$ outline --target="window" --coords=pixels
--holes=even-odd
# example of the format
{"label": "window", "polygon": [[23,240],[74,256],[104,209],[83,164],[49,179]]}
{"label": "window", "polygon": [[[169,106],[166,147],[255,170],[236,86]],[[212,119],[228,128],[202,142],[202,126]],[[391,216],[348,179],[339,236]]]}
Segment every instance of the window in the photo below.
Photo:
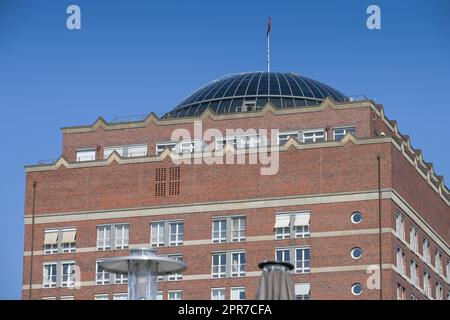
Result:
{"label": "window", "polygon": [[117,293],[113,294],[113,300],[128,300],[128,294],[126,293]]}
{"label": "window", "polygon": [[127,274],[124,274],[114,273],[113,278],[114,276],[114,284],[127,284],[128,280]]}
{"label": "window", "polygon": [[448,282],[450,283],[450,261],[447,261],[446,269],[447,281]]}
{"label": "window", "polygon": [[361,258],[363,253],[362,249],[358,247],[356,247],[351,250],[351,257],[356,260]]}
{"label": "window", "polygon": [[97,261],[96,264],[96,284],[98,285],[102,285],[109,284],[110,282],[110,272],[100,266],[100,264],[98,264],[102,261]]}
{"label": "window", "polygon": [[234,252],[232,253],[231,254],[231,262],[232,260],[231,269],[231,277],[238,277],[245,276],[246,262],[245,252]]}
{"label": "window", "polygon": [[295,272],[298,273],[306,273],[310,272],[310,248],[296,248],[295,251]]}
{"label": "window", "polygon": [[136,145],[127,145],[121,146],[105,147],[104,150],[104,159],[108,158],[111,154],[111,153],[115,151],[116,152],[122,157],[137,157],[146,156],[147,154],[147,144],[140,144]]}
{"label": "window", "polygon": [[335,128],[333,131],[333,136],[334,140],[338,141],[342,140],[347,133],[351,133],[351,134],[355,135],[355,127],[347,127],[343,128]]}
{"label": "window", "polygon": [[55,288],[57,285],[57,263],[47,263],[49,264],[44,264],[43,269],[43,287],[46,288]]}
{"label": "window", "polygon": [[430,275],[426,272],[424,272],[423,282],[423,286],[424,294],[426,297],[430,297],[431,295],[430,279]]}
{"label": "window", "polygon": [[443,300],[443,290],[442,286],[438,283],[436,283],[435,290],[435,294],[436,300]]}
{"label": "window", "polygon": [[168,149],[171,151],[174,150],[175,147],[177,143],[175,142],[168,142],[164,143],[160,143],[156,144],[156,154],[159,155],[167,148]]}
{"label": "window", "polygon": [[61,296],[59,300],[74,300],[74,296]]}
{"label": "window", "polygon": [[276,249],[275,253],[276,257],[275,256],[276,261],[281,262],[291,262],[291,249]]}
{"label": "window", "polygon": [[226,253],[217,253],[212,255],[212,277],[215,278],[219,278],[226,277],[226,268],[227,264],[226,263]]}
{"label": "window", "polygon": [[[172,274],[168,275],[168,281],[171,281],[182,280],[182,274],[174,273],[176,274]],[[174,254],[176,255],[169,255],[169,257],[175,260],[179,261],[183,261],[183,255],[179,254]]]}
{"label": "window", "polygon": [[401,284],[397,283],[397,300],[404,300],[405,296],[405,289]]}
{"label": "window", "polygon": [[413,227],[411,227],[410,230],[410,247],[413,252],[418,253],[418,235],[416,229]]}
{"label": "window", "polygon": [[164,246],[164,222],[154,222],[156,223],[151,223],[151,246],[154,247],[160,247]]}
{"label": "window", "polygon": [[243,149],[248,148],[255,148],[263,144],[263,139],[264,139],[262,135],[245,135],[241,136],[237,136],[236,139],[236,144],[237,148]]}
{"label": "window", "polygon": [[301,141],[299,139],[299,132],[297,131],[294,131],[290,132],[282,132],[278,134],[278,145],[282,146],[283,145],[291,138],[293,138],[297,140],[297,141]]}
{"label": "window", "polygon": [[404,240],[405,238],[404,221],[403,217],[399,214],[397,214],[396,217],[396,235],[400,240]]}
{"label": "window", "polygon": [[360,283],[356,283],[352,285],[351,290],[352,294],[356,296],[358,296],[362,294],[363,290],[363,288],[361,284]]}
{"label": "window", "polygon": [[75,283],[75,263],[71,262],[69,263],[63,263],[61,264],[62,270],[61,287],[73,287]]}
{"label": "window", "polygon": [[183,228],[184,224],[180,222],[171,222],[170,224],[169,222],[170,231],[170,235],[169,233],[170,240],[169,245],[172,246],[178,246],[183,244]]}
{"label": "window", "polygon": [[245,240],[246,224],[246,218],[244,217],[232,217],[231,220],[231,241],[234,242],[240,242],[244,240]]}
{"label": "window", "polygon": [[44,254],[69,253],[75,252],[76,248],[76,228],[65,228],[63,229],[45,230],[44,235]]}
{"label": "window", "polygon": [[245,300],[245,287],[233,287],[231,288],[230,289],[230,300]]}
{"label": "window", "polygon": [[103,225],[97,226],[97,250],[100,251],[111,250],[111,244],[113,243],[116,250],[128,249],[129,243],[129,224],[118,224],[116,225]]}
{"label": "window", "polygon": [[240,242],[245,240],[246,225],[246,218],[241,216],[235,217],[213,218],[212,223],[212,242],[215,243],[236,242]]}
{"label": "window", "polygon": [[280,239],[297,238],[305,238],[310,236],[310,231],[309,227],[310,219],[310,212],[296,212],[290,213],[276,214],[274,229],[275,229],[275,239],[280,240]]}
{"label": "window", "polygon": [[94,296],[94,300],[109,300],[109,295],[107,294],[98,294]]}
{"label": "window", "polygon": [[211,300],[225,300],[225,296],[226,290],[225,288],[212,288],[211,291]]}
{"label": "window", "polygon": [[212,242],[215,243],[222,243],[226,242],[227,238],[227,219],[216,219],[212,221]]}
{"label": "window", "polygon": [[310,300],[310,284],[308,283],[296,283],[295,286],[295,299],[298,300]]}
{"label": "window", "polygon": [[415,295],[411,295],[410,298],[412,300],[417,301],[418,299]]}
{"label": "window", "polygon": [[168,300],[182,300],[182,290],[174,290],[172,291],[168,291]]}
{"label": "window", "polygon": [[163,300],[163,292],[161,291],[157,291],[156,298],[156,300]]}
{"label": "window", "polygon": [[443,275],[442,260],[442,254],[438,251],[436,249],[435,256],[435,270],[437,274]]}
{"label": "window", "polygon": [[356,211],[357,212],[352,213],[351,218],[351,222],[354,224],[359,224],[362,220],[362,214],[360,212]]}
{"label": "window", "polygon": [[58,253],[58,237],[59,231],[57,230],[46,230],[44,234],[44,254],[54,254]]}
{"label": "window", "polygon": [[41,300],[57,300],[56,297],[42,297]]}
{"label": "window", "polygon": [[97,229],[97,250],[101,251],[105,250],[109,250],[111,246],[111,226],[107,225],[109,226],[98,226]]}
{"label": "window", "polygon": [[129,225],[116,225],[115,228],[115,250],[119,249],[120,250],[128,248],[129,244]]}
{"label": "window", "polygon": [[419,286],[419,280],[417,270],[418,266],[416,262],[412,260],[411,259],[410,268],[410,278],[413,285],[417,287]]}
{"label": "window", "polygon": [[429,264],[431,263],[430,248],[430,244],[428,240],[424,239],[423,244],[423,258],[425,262]]}
{"label": "window", "polygon": [[226,252],[220,252],[212,254],[212,278],[236,277],[240,277],[245,276],[246,268],[246,259],[245,252],[237,251],[230,251]]}
{"label": "window", "polygon": [[96,160],[96,149],[85,149],[81,150],[81,149],[76,151],[76,160],[77,162],[90,161]]}
{"label": "window", "polygon": [[228,145],[232,146],[235,150],[237,145],[237,141],[236,137],[232,136],[233,137],[220,138],[216,139],[215,142],[215,150],[221,150],[225,149],[225,146]]}
{"label": "window", "polygon": [[396,257],[397,261],[397,269],[400,274],[405,275],[405,255],[403,251],[399,248],[397,248],[397,253]]}
{"label": "window", "polygon": [[303,133],[303,142],[305,143],[322,142],[326,140],[325,137],[325,132],[322,128],[321,130],[317,130],[305,131]]}

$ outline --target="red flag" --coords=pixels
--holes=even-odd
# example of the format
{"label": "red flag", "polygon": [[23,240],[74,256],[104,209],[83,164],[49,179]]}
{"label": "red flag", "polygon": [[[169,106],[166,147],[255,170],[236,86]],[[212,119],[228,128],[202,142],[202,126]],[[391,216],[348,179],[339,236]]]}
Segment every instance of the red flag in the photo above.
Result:
{"label": "red flag", "polygon": [[271,20],[269,15],[268,19],[267,28],[267,32],[266,36],[268,37],[271,29]]}

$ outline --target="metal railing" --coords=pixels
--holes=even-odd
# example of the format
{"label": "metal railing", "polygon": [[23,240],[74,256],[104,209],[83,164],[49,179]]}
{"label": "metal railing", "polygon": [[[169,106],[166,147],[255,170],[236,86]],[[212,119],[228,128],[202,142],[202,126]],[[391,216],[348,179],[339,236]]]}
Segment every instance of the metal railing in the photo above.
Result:
{"label": "metal railing", "polygon": [[146,117],[148,115],[144,114],[137,114],[139,115],[135,115],[119,116],[114,118],[109,122],[112,123],[121,123],[134,122],[143,121]]}

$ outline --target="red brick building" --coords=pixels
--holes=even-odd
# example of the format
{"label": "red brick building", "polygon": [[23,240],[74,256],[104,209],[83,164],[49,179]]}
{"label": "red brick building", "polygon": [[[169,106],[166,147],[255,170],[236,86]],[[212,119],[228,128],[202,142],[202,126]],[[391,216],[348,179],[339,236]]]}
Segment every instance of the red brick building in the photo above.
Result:
{"label": "red brick building", "polygon": [[[294,74],[257,72],[234,75],[217,80],[193,93],[174,109],[161,118],[152,113],[142,120],[109,123],[100,118],[92,125],[63,128],[62,157],[51,163],[26,166],[25,242],[23,282],[23,299],[44,299],[122,299],[127,292],[126,277],[110,274],[97,267],[97,262],[107,257],[125,255],[131,247],[156,246],[158,254],[183,259],[188,267],[185,273],[159,279],[159,297],[165,299],[254,299],[260,274],[258,262],[275,259],[292,262],[295,266],[292,276],[298,299],[450,299],[450,192],[419,150],[412,148],[409,137],[401,134],[395,122],[387,119],[382,106],[366,99],[351,99],[322,83]],[[214,128],[225,136],[212,138],[193,135],[200,125],[202,133]],[[177,130],[192,135],[194,139],[174,139],[173,134]],[[250,160],[269,149],[269,163],[260,157],[255,164]],[[227,129],[243,129],[231,135],[225,133]],[[179,163],[179,156],[194,163]],[[264,174],[263,167],[274,169]],[[376,281],[381,274],[381,285]]]}

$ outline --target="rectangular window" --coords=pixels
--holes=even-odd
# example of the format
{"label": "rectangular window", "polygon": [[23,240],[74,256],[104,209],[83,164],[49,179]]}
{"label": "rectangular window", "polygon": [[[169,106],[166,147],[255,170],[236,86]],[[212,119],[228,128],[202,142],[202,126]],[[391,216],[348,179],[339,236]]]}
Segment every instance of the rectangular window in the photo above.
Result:
{"label": "rectangular window", "polygon": [[77,162],[90,161],[96,160],[96,149],[85,149],[81,150],[77,150],[76,153],[76,160]]}
{"label": "rectangular window", "polygon": [[446,269],[447,281],[448,282],[450,283],[450,261],[447,261]]}
{"label": "rectangular window", "polygon": [[295,272],[298,273],[306,273],[310,272],[310,248],[296,248],[295,251]]}
{"label": "rectangular window", "polygon": [[154,247],[160,247],[164,246],[164,232],[165,234],[164,222],[154,222],[156,223],[151,223],[151,246]]}
{"label": "rectangular window", "polygon": [[115,228],[115,249],[117,250],[127,249],[129,245],[129,225],[116,225]]}
{"label": "rectangular window", "polygon": [[57,263],[47,263],[43,265],[43,287],[46,288],[55,288],[57,284]]}
{"label": "rectangular window", "polygon": [[182,290],[174,290],[172,291],[168,291],[168,300],[182,300],[182,292],[183,294]]}
{"label": "rectangular window", "polygon": [[227,267],[226,260],[226,253],[216,253],[212,255],[212,277],[215,278],[221,278],[226,277],[226,271]]}
{"label": "rectangular window", "polygon": [[183,234],[184,224],[181,222],[172,222],[170,223],[169,224],[169,231],[170,229],[169,238],[170,238],[169,245],[172,246],[178,246],[183,244]]}
{"label": "rectangular window", "polygon": [[294,216],[294,225],[293,223],[295,236],[297,238],[305,238],[310,236],[309,227],[310,220],[310,216],[309,212],[305,212],[301,213],[295,213]]}
{"label": "rectangular window", "polygon": [[94,296],[94,300],[109,300],[109,295],[107,294],[98,294]]}
{"label": "rectangular window", "polygon": [[142,157],[147,156],[147,145],[145,144],[142,144],[138,145],[131,145],[126,147],[125,152],[125,156],[128,157]]}
{"label": "rectangular window", "polygon": [[156,300],[163,300],[163,291],[158,291],[156,295]]}
{"label": "rectangular window", "polygon": [[128,300],[128,294],[126,293],[117,293],[113,294],[113,300]]}
{"label": "rectangular window", "polygon": [[299,137],[299,132],[297,131],[294,131],[290,132],[282,132],[278,134],[278,145],[282,146],[283,145],[291,138],[293,138],[300,142]]}
{"label": "rectangular window", "polygon": [[128,282],[128,276],[129,275],[125,274],[114,273],[114,284],[127,284]]}
{"label": "rectangular window", "polygon": [[59,230],[46,230],[44,234],[44,254],[54,254],[58,253],[58,240]]}
{"label": "rectangular window", "polygon": [[110,250],[111,246],[111,227],[110,225],[107,225],[103,226],[98,226],[97,229],[97,250],[102,251],[106,250]]}
{"label": "rectangular window", "polygon": [[212,242],[215,243],[223,243],[227,241],[227,219],[216,219],[212,221]]}
{"label": "rectangular window", "polygon": [[355,127],[347,127],[343,128],[335,128],[333,131],[333,138],[335,141],[339,141],[342,140],[347,133],[351,133],[351,134],[355,135]]}
{"label": "rectangular window", "polygon": [[245,253],[243,252],[232,252],[231,255],[231,277],[240,277],[245,276],[246,264],[246,260]]}
{"label": "rectangular window", "polygon": [[404,300],[405,292],[405,288],[401,285],[397,283],[397,300]]}
{"label": "rectangular window", "polygon": [[75,252],[76,248],[76,229],[63,229],[62,232],[61,247],[62,245],[62,253],[71,253]]}
{"label": "rectangular window", "polygon": [[103,158],[106,159],[115,151],[116,152],[122,157],[124,157],[124,146],[117,146],[113,147],[105,147],[104,149]]}
{"label": "rectangular window", "polygon": [[225,300],[225,296],[226,290],[225,288],[212,288],[211,291],[211,300]]}
{"label": "rectangular window", "polygon": [[[176,274],[170,274],[168,277],[168,281],[173,281],[182,280],[182,274],[174,273]],[[183,255],[179,254],[175,254],[177,255],[170,255],[167,257],[174,259],[178,261],[183,261]]]}
{"label": "rectangular window", "polygon": [[215,141],[215,150],[219,151],[225,149],[225,146],[228,145],[232,146],[235,150],[237,146],[237,141],[236,137],[225,137],[227,138],[217,139]]}
{"label": "rectangular window", "polygon": [[397,248],[397,253],[396,257],[397,261],[397,269],[400,274],[405,275],[405,255],[403,251],[399,248]]}
{"label": "rectangular window", "polygon": [[325,141],[325,132],[322,128],[322,130],[318,130],[304,131],[303,134],[303,142],[306,143],[322,142]]}
{"label": "rectangular window", "polygon": [[96,264],[96,284],[99,285],[105,285],[110,283],[110,273],[99,265],[99,263],[102,261],[97,261]]}
{"label": "rectangular window", "polygon": [[410,247],[413,252],[418,253],[418,235],[416,229],[413,227],[411,227],[410,230]]}
{"label": "rectangular window", "polygon": [[396,235],[400,240],[404,240],[405,238],[404,220],[402,216],[399,214],[397,214],[396,217]]}
{"label": "rectangular window", "polygon": [[424,239],[423,244],[423,258],[426,263],[430,264],[431,262],[430,244],[428,240]]}
{"label": "rectangular window", "polygon": [[69,262],[71,263],[62,263],[61,266],[61,271],[62,269],[61,276],[62,274],[61,281],[61,287],[73,287],[75,283],[75,263]]}
{"label": "rectangular window", "polygon": [[412,260],[411,259],[410,268],[410,278],[413,285],[417,287],[419,286],[419,280],[417,270],[418,266],[416,262]]}
{"label": "rectangular window", "polygon": [[430,281],[430,277],[428,273],[426,272],[424,272],[423,284],[424,294],[426,297],[430,297],[431,295]]}
{"label": "rectangular window", "polygon": [[245,300],[245,287],[233,287],[231,288],[230,289],[230,300]]}
{"label": "rectangular window", "polygon": [[250,148],[255,148],[261,145],[262,145],[263,137],[260,135],[245,135],[243,136],[237,136],[236,139],[237,145],[236,143],[237,148],[241,149]]}
{"label": "rectangular window", "polygon": [[442,254],[438,251],[436,249],[435,256],[435,270],[439,275],[443,275],[442,260]]}
{"label": "rectangular window", "polygon": [[310,300],[310,284],[308,283],[296,283],[295,286],[295,299],[298,300]]}
{"label": "rectangular window", "polygon": [[74,300],[74,296],[61,296],[59,300]]}
{"label": "rectangular window", "polygon": [[232,217],[231,220],[231,241],[234,242],[240,242],[245,240],[246,224],[246,218],[244,217]]}
{"label": "rectangular window", "polygon": [[175,142],[167,142],[165,143],[160,143],[156,144],[156,154],[159,155],[166,149],[169,149],[171,152],[175,148],[177,143]]}
{"label": "rectangular window", "polygon": [[275,223],[274,227],[275,231],[275,237],[277,240],[282,239],[286,239],[290,238],[290,214],[277,214],[275,218]]}
{"label": "rectangular window", "polygon": [[292,251],[288,248],[289,249],[277,249],[275,252],[275,256],[276,261],[281,262],[291,262],[291,256],[290,251]]}
{"label": "rectangular window", "polygon": [[436,283],[435,290],[435,294],[436,300],[443,300],[443,290],[442,286],[438,283]]}

